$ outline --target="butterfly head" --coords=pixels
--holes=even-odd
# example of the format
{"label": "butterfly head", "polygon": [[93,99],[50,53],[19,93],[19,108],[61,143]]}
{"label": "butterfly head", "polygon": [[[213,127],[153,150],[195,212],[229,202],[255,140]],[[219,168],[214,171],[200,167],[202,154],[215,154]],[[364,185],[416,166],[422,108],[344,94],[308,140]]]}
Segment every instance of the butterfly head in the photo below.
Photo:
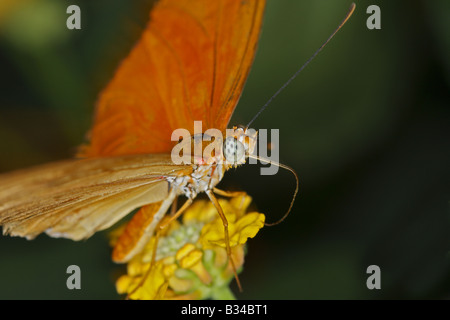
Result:
{"label": "butterfly head", "polygon": [[223,158],[226,163],[231,166],[235,167],[241,164],[244,164],[249,155],[253,153],[256,145],[257,139],[257,131],[255,130],[242,127],[233,127],[231,134],[227,134],[227,136],[223,144]]}

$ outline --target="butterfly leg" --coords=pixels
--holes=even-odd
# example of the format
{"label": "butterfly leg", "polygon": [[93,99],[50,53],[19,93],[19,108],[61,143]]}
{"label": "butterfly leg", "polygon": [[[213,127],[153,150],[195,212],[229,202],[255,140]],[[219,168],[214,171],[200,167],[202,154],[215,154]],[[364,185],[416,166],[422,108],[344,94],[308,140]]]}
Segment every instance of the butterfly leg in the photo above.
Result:
{"label": "butterfly leg", "polygon": [[214,188],[213,191],[217,194],[226,197],[230,197],[230,198],[234,197],[245,196],[248,194],[244,191],[226,191],[216,188]]}
{"label": "butterfly leg", "polygon": [[150,274],[155,264],[156,260],[156,256],[158,243],[163,229],[167,227],[172,221],[176,219],[192,204],[193,200],[189,198],[185,203],[184,203],[182,207],[172,215],[169,216],[165,221],[161,221],[159,225],[156,230],[155,239],[153,246],[152,256],[149,268],[147,270],[144,276],[136,287],[127,295],[127,300],[138,288],[142,287]]}
{"label": "butterfly leg", "polygon": [[232,267],[235,278],[240,291],[242,291],[242,287],[240,283],[236,268],[233,260],[231,254],[231,250],[229,238],[228,223],[228,222],[221,206],[214,194],[212,190],[207,190],[206,193],[218,212],[220,217],[222,220],[224,228],[225,239],[227,255],[229,257]]}
{"label": "butterfly leg", "polygon": [[173,202],[171,207],[170,216],[171,216],[175,215],[177,211],[178,197],[179,196],[176,196]]}
{"label": "butterfly leg", "polygon": [[180,209],[173,214],[170,215],[165,221],[163,220],[160,224],[158,228],[160,230],[161,230],[168,226],[171,222],[175,220],[192,204],[193,200],[194,199],[188,198],[187,200]]}
{"label": "butterfly leg", "polygon": [[161,232],[162,231],[159,227],[156,231],[154,245],[153,243],[153,248],[151,261],[149,267],[146,271],[143,277],[138,284],[132,291],[127,294],[126,299],[127,300],[131,299],[131,297],[141,286],[142,288],[144,284],[151,272],[154,266],[155,260],[156,260],[156,256],[157,248]]}
{"label": "butterfly leg", "polygon": [[244,204],[245,196],[247,196],[247,193],[244,191],[227,191],[216,188],[213,189],[214,193],[226,197],[234,198],[232,197],[242,197],[241,203],[240,204],[239,209],[241,209]]}

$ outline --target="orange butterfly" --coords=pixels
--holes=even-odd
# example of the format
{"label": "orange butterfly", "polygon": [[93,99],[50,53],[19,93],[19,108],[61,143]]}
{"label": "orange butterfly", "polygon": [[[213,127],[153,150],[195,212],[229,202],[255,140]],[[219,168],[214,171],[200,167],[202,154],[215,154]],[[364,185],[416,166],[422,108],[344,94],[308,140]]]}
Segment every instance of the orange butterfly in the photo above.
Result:
{"label": "orange butterfly", "polygon": [[[89,144],[82,147],[78,156],[86,159],[70,160],[6,174],[0,176],[0,223],[3,227],[3,233],[31,239],[44,232],[53,237],[62,237],[77,240],[88,238],[96,232],[108,228],[136,208],[141,208],[128,224],[114,249],[113,261],[125,262],[141,251],[178,195],[185,195],[188,199],[175,216],[180,215],[200,192],[206,192],[224,220],[226,240],[228,235],[225,217],[213,192],[226,196],[234,195],[214,188],[231,166],[217,163],[189,165],[174,165],[169,155],[174,145],[170,138],[173,131],[178,128],[192,129],[194,120],[202,120],[204,130],[214,128],[224,131],[239,99],[254,57],[262,23],[265,0],[238,1],[234,0],[211,1],[207,0],[160,0],[151,11],[150,20],[139,41],[119,67],[114,77],[99,98]],[[237,129],[231,148],[245,148],[246,155],[250,152],[249,139],[245,129]]]}
{"label": "orange butterfly", "polygon": [[[78,156],[84,158],[64,161],[0,175],[0,223],[3,227],[3,233],[31,239],[44,232],[53,237],[62,237],[77,240],[88,238],[96,232],[108,228],[135,209],[140,208],[126,227],[114,248],[113,261],[126,262],[143,249],[178,195],[184,195],[188,199],[171,218],[176,219],[192,202],[198,193],[205,192],[213,203],[223,221],[228,255],[231,259],[226,218],[214,193],[224,196],[233,196],[237,194],[220,190],[215,187],[228,169],[243,163],[252,155],[252,144],[256,138],[256,133],[249,134],[248,128],[236,128],[232,137],[226,139],[223,151],[200,163],[176,165],[172,162],[170,153],[175,144],[170,138],[174,129],[183,128],[192,131],[194,121],[202,120],[204,130],[215,128],[224,132],[241,94],[254,57],[262,23],[265,0],[159,0],[151,12],[150,20],[139,41],[119,67],[114,77],[100,96],[89,143],[82,147]],[[315,56],[348,19],[354,9],[354,5],[340,26],[307,63]],[[231,164],[222,160],[230,154],[237,160]],[[303,67],[287,83],[297,76]]]}

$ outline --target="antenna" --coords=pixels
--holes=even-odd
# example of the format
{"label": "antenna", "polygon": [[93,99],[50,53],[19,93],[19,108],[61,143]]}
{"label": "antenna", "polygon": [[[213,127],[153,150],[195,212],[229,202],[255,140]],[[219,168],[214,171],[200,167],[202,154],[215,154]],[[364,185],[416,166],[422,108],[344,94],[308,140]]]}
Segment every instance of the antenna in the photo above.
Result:
{"label": "antenna", "polygon": [[286,213],[277,221],[273,223],[265,223],[265,226],[274,226],[280,223],[285,220],[291,211],[292,208],[299,190],[299,178],[295,170],[288,166],[268,159],[250,154],[248,157],[251,158],[258,160],[262,162],[266,162],[272,164],[289,171],[294,175],[296,182],[296,187],[289,207]]}
{"label": "antenna", "polygon": [[329,37],[304,64],[300,69],[296,71],[294,75],[275,93],[257,113],[253,118],[246,126],[248,129],[252,123],[266,108],[278,94],[282,92],[299,74],[303,70],[318,54],[328,43],[347,21],[350,18],[354,11],[356,6],[355,3],[352,3],[346,16],[343,20],[335,30]]}

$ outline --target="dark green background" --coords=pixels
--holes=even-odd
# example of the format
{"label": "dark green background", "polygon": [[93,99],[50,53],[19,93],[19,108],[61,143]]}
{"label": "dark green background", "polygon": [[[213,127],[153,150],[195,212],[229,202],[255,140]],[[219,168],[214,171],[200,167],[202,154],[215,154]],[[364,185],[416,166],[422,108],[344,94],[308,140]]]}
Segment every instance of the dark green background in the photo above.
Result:
{"label": "dark green background", "polygon": [[[301,180],[301,190],[290,217],[280,225],[262,229],[255,239],[249,241],[249,251],[241,280],[245,291],[236,295],[241,299],[387,299],[450,298],[450,165],[450,25],[448,21],[450,3],[445,0],[424,1],[358,1],[355,15],[329,45],[271,105],[254,124],[255,128],[280,128],[280,160],[297,170]],[[84,1],[36,0],[9,14],[0,14],[0,172],[70,157],[89,127],[97,94],[112,76],[115,68],[136,40],[145,23],[151,1],[108,0]],[[124,269],[112,263],[105,231],[82,243],[40,236],[34,241],[5,237],[0,237],[0,298],[87,299],[116,299],[114,280]],[[246,124],[259,108],[312,54],[328,36],[347,12],[350,1],[317,1],[269,0],[260,45],[253,68],[231,124]],[[243,189],[253,196],[255,205],[272,222],[286,211],[294,189],[294,179],[289,173],[281,171],[275,176],[260,176],[258,166],[243,166],[227,175],[221,185],[223,189]],[[66,5],[79,4],[82,11],[82,31],[70,31],[65,28]],[[72,264],[80,265],[82,273],[82,290],[72,292],[66,288],[66,267]],[[368,30],[366,8],[371,4],[379,4],[382,14],[382,30]],[[382,274],[381,290],[368,291],[366,268],[373,264],[380,266]]]}

